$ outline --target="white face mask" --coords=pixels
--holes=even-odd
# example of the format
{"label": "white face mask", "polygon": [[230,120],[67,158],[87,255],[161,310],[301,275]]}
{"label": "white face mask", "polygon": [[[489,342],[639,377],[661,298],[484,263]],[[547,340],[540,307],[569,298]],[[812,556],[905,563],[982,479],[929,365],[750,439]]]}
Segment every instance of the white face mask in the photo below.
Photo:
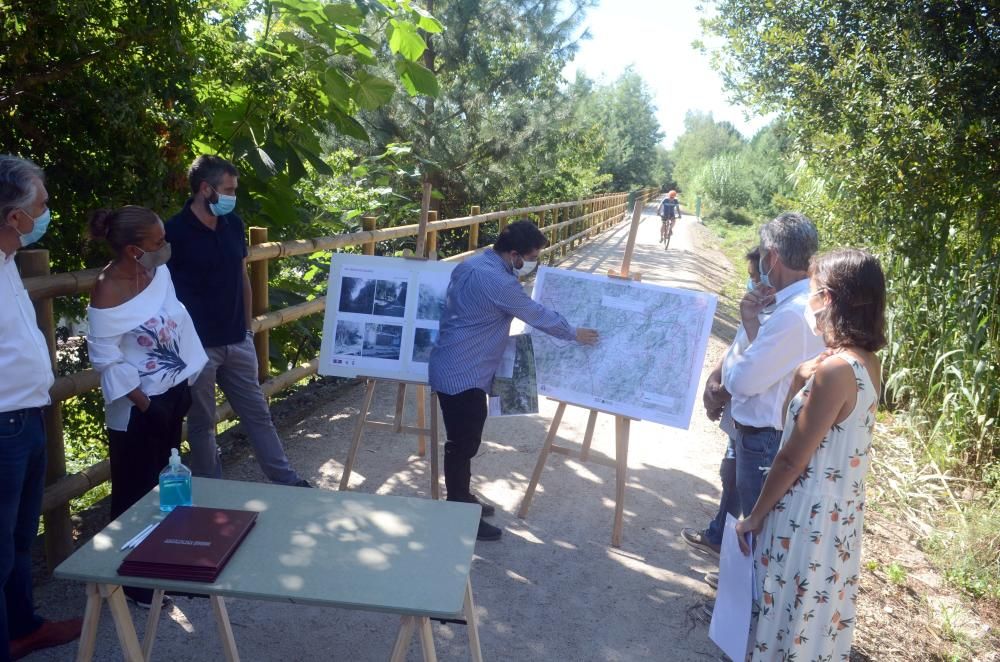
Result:
{"label": "white face mask", "polygon": [[527,276],[534,271],[538,264],[537,260],[533,261],[522,260],[523,264],[520,268],[514,267],[514,274],[518,277],[522,278]]}
{"label": "white face mask", "polygon": [[810,329],[814,335],[819,336],[822,334],[821,330],[818,328],[817,313],[825,310],[825,306],[818,311],[814,311],[811,307],[807,306],[805,312],[805,318]]}
{"label": "white face mask", "polygon": [[[825,311],[827,306],[822,307],[815,311],[807,301],[804,313],[805,318],[812,333],[817,336],[822,335],[822,331],[818,326],[818,322],[817,315]],[[810,295],[810,299],[813,296],[817,296],[823,291],[821,290]]]}

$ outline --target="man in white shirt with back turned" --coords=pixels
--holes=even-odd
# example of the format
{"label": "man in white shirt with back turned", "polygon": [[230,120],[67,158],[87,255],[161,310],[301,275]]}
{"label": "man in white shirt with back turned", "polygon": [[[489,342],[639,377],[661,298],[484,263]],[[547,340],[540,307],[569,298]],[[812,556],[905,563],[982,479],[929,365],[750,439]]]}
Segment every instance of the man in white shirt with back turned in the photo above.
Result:
{"label": "man in white shirt with back turned", "polygon": [[49,391],[54,379],[46,342],[37,325],[34,308],[24,287],[14,261],[15,251],[40,239],[47,228],[50,216],[42,171],[30,161],[7,155],[0,155],[0,376],[0,546],[0,581],[5,597],[0,602],[0,660],[19,659],[36,650],[67,643],[77,638],[81,629],[80,619],[57,622],[47,621],[35,613],[32,594],[31,547],[37,534],[45,477],[46,443],[42,408],[50,404]]}

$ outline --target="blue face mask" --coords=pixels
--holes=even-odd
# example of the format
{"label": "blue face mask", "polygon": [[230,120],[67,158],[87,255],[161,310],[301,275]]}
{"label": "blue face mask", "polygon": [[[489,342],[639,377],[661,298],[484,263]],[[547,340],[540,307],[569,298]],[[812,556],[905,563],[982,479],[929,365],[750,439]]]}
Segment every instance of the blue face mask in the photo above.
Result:
{"label": "blue face mask", "polygon": [[756,285],[753,280],[753,279],[748,277],[746,284],[746,290],[749,292],[754,290],[756,286]]}
{"label": "blue face mask", "polygon": [[34,224],[33,228],[30,232],[20,235],[20,242],[23,248],[34,243],[41,239],[46,232],[51,219],[51,211],[47,208],[39,217],[34,218]]}
{"label": "blue face mask", "polygon": [[772,285],[769,278],[769,274],[773,269],[773,264],[771,269],[767,271],[764,270],[763,254],[759,260],[760,282],[766,287],[770,288]]}
{"label": "blue face mask", "polygon": [[234,210],[236,205],[236,196],[232,195],[226,195],[216,192],[219,201],[213,203],[209,202],[209,207],[214,216],[219,216],[226,215]]}

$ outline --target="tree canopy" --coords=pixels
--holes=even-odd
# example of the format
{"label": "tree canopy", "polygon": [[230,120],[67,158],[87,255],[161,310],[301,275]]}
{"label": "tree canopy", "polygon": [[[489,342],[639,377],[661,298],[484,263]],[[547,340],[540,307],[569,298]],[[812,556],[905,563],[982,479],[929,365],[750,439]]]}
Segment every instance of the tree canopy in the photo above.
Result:
{"label": "tree canopy", "polygon": [[793,153],[802,160],[796,171],[798,203],[820,223],[825,245],[859,243],[881,254],[889,275],[891,340],[886,357],[889,399],[914,404],[927,421],[931,447],[945,466],[961,464],[986,472],[1000,457],[1000,443],[995,426],[1000,414],[1000,323],[997,316],[1000,293],[1000,123],[1000,13],[992,0],[795,0],[773,3],[719,0],[709,28],[727,43],[718,54],[727,85],[740,102],[782,115]]}

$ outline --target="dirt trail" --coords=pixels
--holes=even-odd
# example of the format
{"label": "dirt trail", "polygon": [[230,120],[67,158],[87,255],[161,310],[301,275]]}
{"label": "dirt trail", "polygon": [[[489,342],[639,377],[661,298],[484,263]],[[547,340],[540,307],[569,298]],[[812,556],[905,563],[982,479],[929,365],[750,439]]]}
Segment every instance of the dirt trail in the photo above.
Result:
{"label": "dirt trail", "polygon": [[[678,537],[682,526],[703,526],[714,513],[719,494],[718,463],[726,445],[723,434],[696,409],[690,430],[676,430],[643,421],[632,425],[623,548],[610,548],[614,493],[614,469],[558,455],[551,455],[527,519],[515,516],[555,406],[543,400],[540,415],[488,421],[482,453],[474,462],[474,489],[498,506],[494,523],[506,530],[501,542],[478,544],[472,573],[484,658],[495,661],[616,661],[720,659],[721,654],[707,638],[707,622],[699,617],[700,605],[712,594],[701,578],[716,562],[692,550]],[[244,660],[383,660],[388,658],[398,621],[393,616],[284,604],[231,600],[228,609]],[[708,232],[689,215],[679,221],[669,251],[658,243],[660,223],[649,204],[640,227],[632,266],[649,282],[714,292],[733,276],[733,266],[711,246]],[[300,473],[324,489],[336,489],[363,389],[352,386],[328,402],[317,400],[300,416],[278,421],[290,458]],[[369,429],[365,436],[350,488],[384,494],[429,497],[428,463],[416,455],[416,439]],[[180,599],[161,622],[155,651],[159,659],[215,660],[221,655],[208,601]],[[563,261],[560,267],[600,273],[620,265],[629,225],[622,224]],[[49,580],[38,588],[37,599],[46,614],[58,618],[83,612],[83,588],[76,584]],[[440,660],[468,660],[463,626],[434,624],[435,639]],[[718,315],[705,361],[706,371],[713,367],[733,336],[737,320]],[[570,407],[560,429],[560,444],[574,446],[582,440],[588,412]],[[600,416],[592,451],[613,458],[614,429],[612,417]],[[110,617],[102,618],[97,660],[120,660]],[[226,479],[263,480],[254,460],[228,461]],[[396,388],[383,386],[376,392],[375,418],[390,419]],[[71,659],[69,646],[30,658],[38,661]],[[408,659],[420,659],[416,644]],[[406,417],[413,421],[412,401]]]}

